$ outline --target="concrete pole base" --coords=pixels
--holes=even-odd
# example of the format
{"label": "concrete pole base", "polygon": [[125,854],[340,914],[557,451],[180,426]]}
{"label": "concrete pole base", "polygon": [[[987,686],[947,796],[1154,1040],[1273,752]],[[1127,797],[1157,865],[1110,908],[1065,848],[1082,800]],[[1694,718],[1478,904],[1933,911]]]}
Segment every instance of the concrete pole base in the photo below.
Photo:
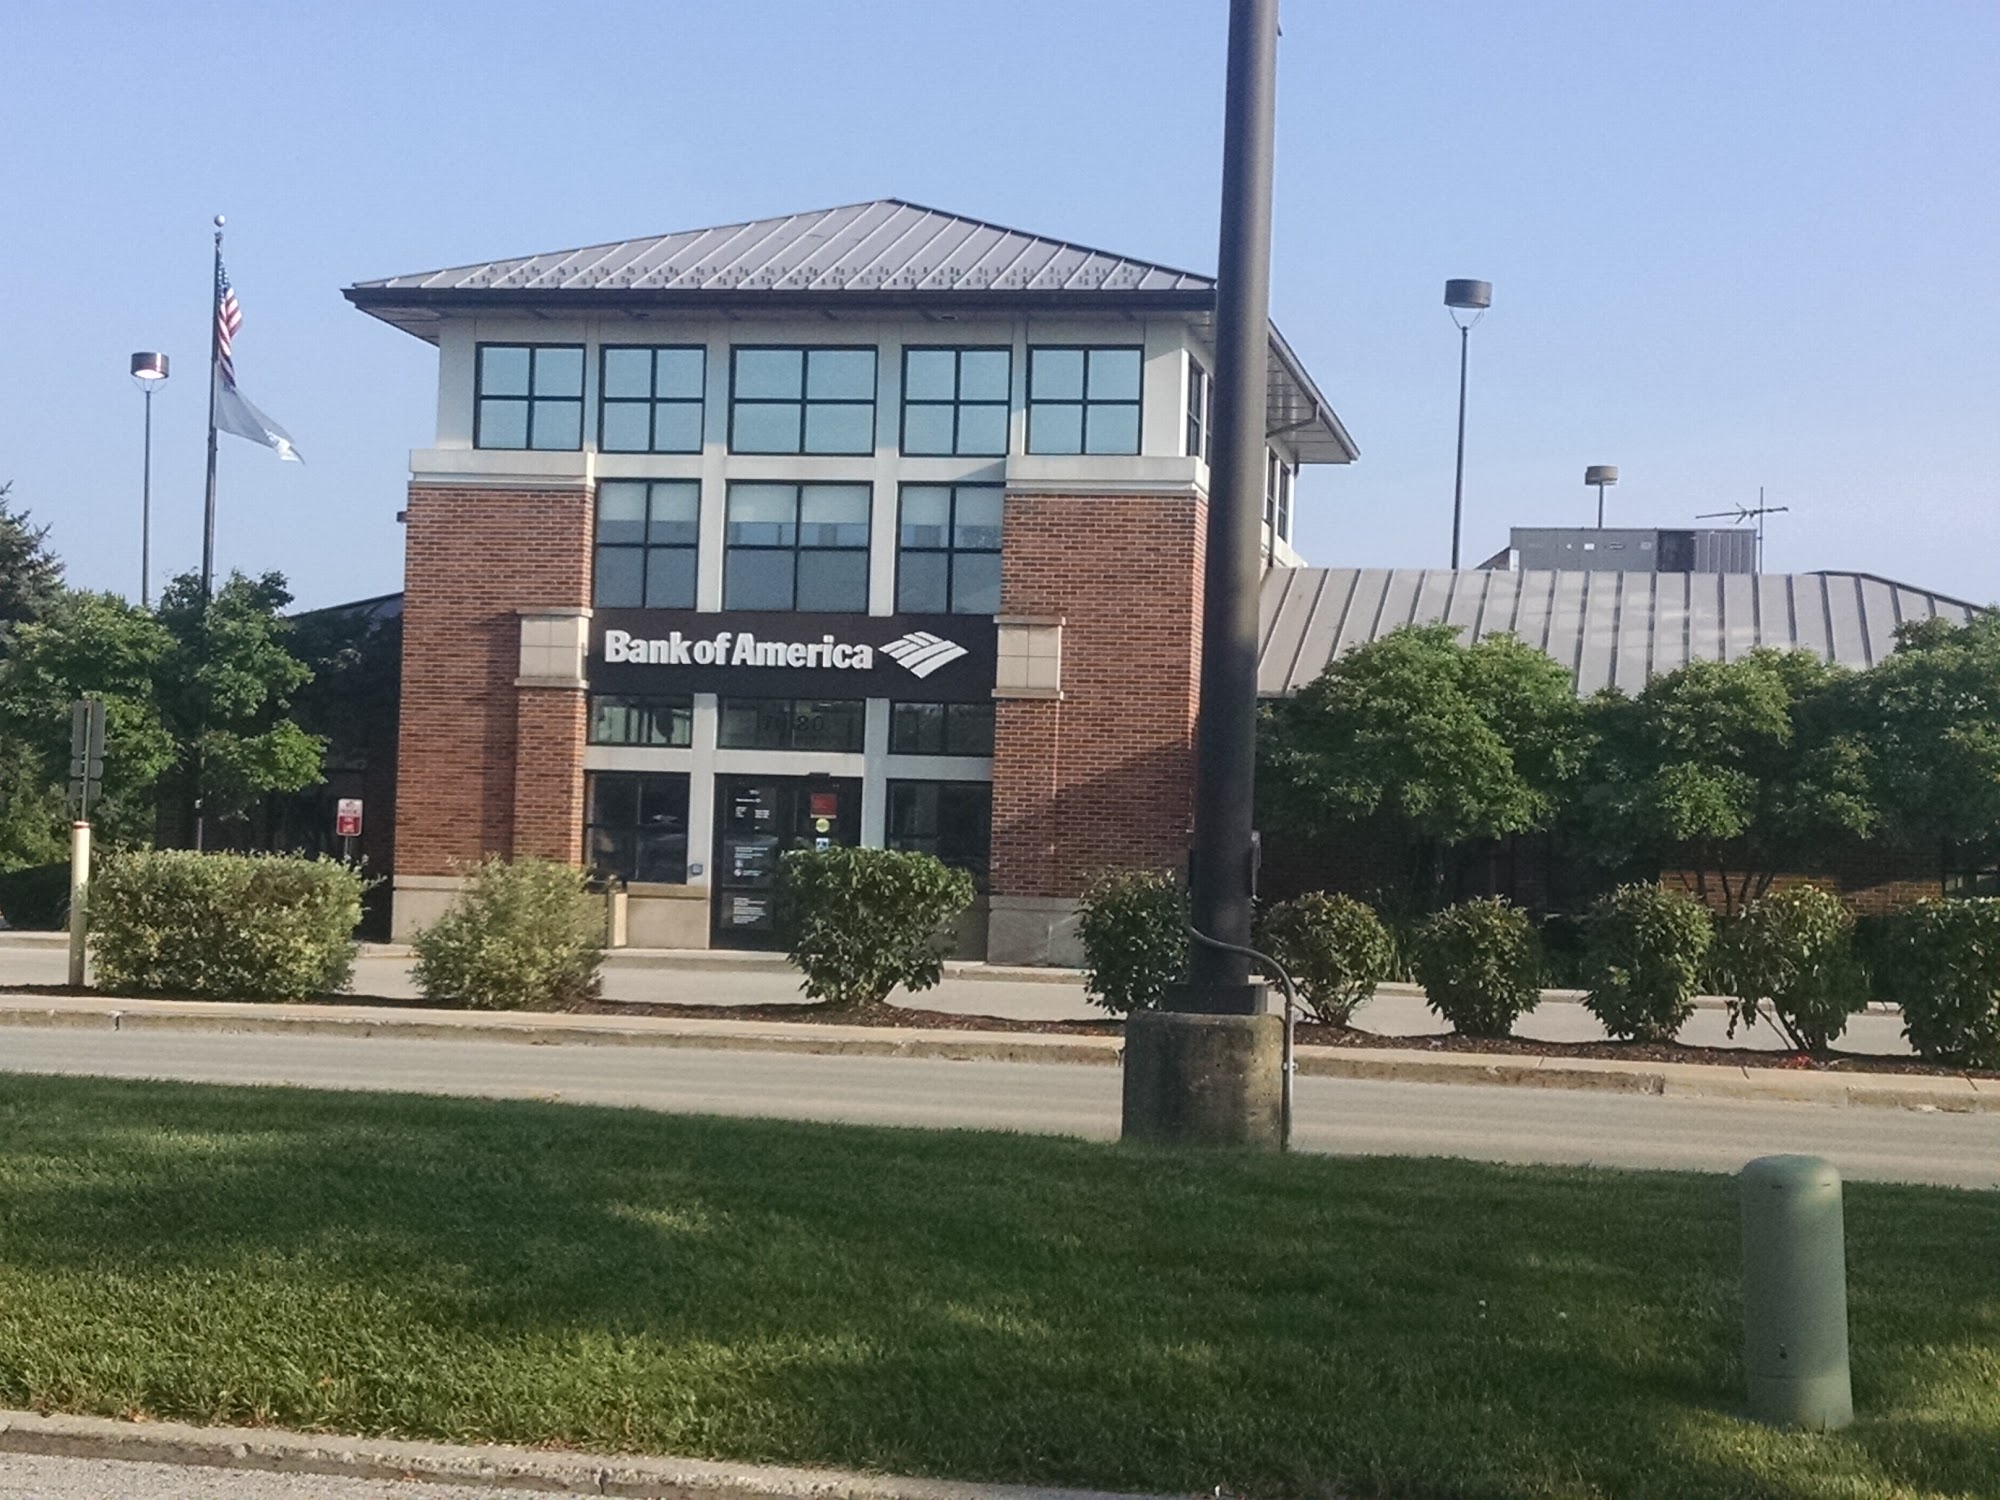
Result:
{"label": "concrete pole base", "polygon": [[1282,1149],[1283,1023],[1277,1015],[1222,1015],[1143,1011],[1127,1018],[1123,1066],[1123,1139],[1164,1145],[1237,1147],[1274,1151]]}

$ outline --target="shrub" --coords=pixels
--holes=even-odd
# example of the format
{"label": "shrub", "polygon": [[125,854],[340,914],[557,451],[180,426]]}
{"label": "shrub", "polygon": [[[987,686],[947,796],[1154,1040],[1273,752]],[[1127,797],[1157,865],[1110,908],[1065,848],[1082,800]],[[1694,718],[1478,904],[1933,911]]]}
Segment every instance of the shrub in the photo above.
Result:
{"label": "shrub", "polygon": [[1720,988],[1730,996],[1730,1029],[1757,1024],[1765,1004],[1770,1006],[1774,1023],[1800,1051],[1823,1051],[1842,1033],[1851,1015],[1864,1008],[1868,982],[1854,946],[1854,919],[1839,898],[1817,887],[1805,886],[1764,895],[1718,931],[1711,965]]}
{"label": "shrub", "polygon": [[350,981],[357,948],[354,937],[365,882],[355,868],[330,859],[179,851],[138,851],[107,856],[93,879],[90,895],[90,946],[98,988],[251,1000],[285,1000],[341,991]]}
{"label": "shrub", "polygon": [[1671,1041],[1692,1013],[1714,927],[1707,908],[1685,894],[1653,885],[1633,884],[1609,892],[1592,905],[1585,922],[1583,970],[1587,992],[1583,1003],[1614,1039],[1653,1042]]}
{"label": "shrub", "polygon": [[442,916],[415,936],[413,978],[424,997],[432,1002],[481,1009],[558,1009],[596,995],[603,934],[603,906],[586,892],[583,874],[566,864],[532,857],[510,862],[494,856],[466,869],[467,884]]}
{"label": "shrub", "polygon": [[788,852],[782,859],[780,880],[791,961],[805,974],[801,988],[808,997],[841,1008],[880,1004],[899,984],[914,993],[937,984],[952,923],[969,907],[975,894],[971,876],[925,853],[880,849],[834,847]]}
{"label": "shrub", "polygon": [[1914,1049],[1926,1059],[1966,1067],[2000,1067],[2000,899],[1941,898],[1922,901],[1897,914],[1890,946],[1895,957],[1881,976],[1888,997],[1901,1003],[1907,1035]]}
{"label": "shrub", "polygon": [[20,868],[0,873],[0,925],[18,930],[41,931],[61,930],[67,926],[70,869],[67,860],[60,863]]}
{"label": "shrub", "polygon": [[1417,932],[1413,958],[1416,977],[1425,990],[1428,1005],[1462,1034],[1478,1037],[1505,1037],[1518,1017],[1534,1009],[1539,999],[1540,953],[1528,913],[1495,897],[1465,902],[1432,916]]}
{"label": "shrub", "polygon": [[1091,1002],[1118,1015],[1157,1007],[1166,986],[1185,974],[1188,946],[1186,897],[1174,876],[1161,872],[1126,870],[1101,873],[1086,888],[1079,907],[1078,936],[1086,957],[1085,983]]}
{"label": "shrub", "polygon": [[1259,945],[1275,957],[1297,985],[1302,1004],[1315,1019],[1330,1025],[1347,1026],[1356,1007],[1371,997],[1394,961],[1394,950],[1387,930],[1370,906],[1346,896],[1314,892],[1272,907],[1260,924]]}

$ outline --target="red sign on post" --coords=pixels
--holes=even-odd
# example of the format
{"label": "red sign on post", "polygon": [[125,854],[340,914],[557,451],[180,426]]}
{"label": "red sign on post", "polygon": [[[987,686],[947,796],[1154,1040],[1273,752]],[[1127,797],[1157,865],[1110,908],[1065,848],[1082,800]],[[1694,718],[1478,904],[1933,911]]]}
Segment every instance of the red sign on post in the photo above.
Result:
{"label": "red sign on post", "polygon": [[359,798],[343,798],[337,800],[335,836],[343,838],[353,838],[361,836],[363,803]]}

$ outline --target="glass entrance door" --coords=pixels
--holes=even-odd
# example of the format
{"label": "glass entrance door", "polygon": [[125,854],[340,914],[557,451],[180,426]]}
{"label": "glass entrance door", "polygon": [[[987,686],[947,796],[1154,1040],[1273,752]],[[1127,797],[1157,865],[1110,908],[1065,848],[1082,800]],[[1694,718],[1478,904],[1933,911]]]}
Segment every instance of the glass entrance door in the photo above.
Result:
{"label": "glass entrance door", "polygon": [[823,777],[760,777],[724,775],[716,777],[716,848],[713,869],[712,929],[714,946],[734,948],[774,948],[780,945],[775,906],[779,857],[787,850],[857,844],[859,840],[861,783],[858,779]]}

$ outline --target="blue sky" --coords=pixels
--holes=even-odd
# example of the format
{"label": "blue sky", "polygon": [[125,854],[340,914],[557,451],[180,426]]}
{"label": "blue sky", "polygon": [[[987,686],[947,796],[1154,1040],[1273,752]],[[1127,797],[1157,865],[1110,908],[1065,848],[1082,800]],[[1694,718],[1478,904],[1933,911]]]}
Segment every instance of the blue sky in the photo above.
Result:
{"label": "blue sky", "polygon": [[[1199,270],[1215,263],[1224,0],[660,0],[656,3],[11,3],[2,56],[0,190],[15,269],[0,291],[0,481],[48,523],[77,583],[136,593],[141,400],[123,373],[131,350],[167,350],[177,375],[155,403],[155,580],[199,558],[210,215],[229,215],[228,263],[245,311],[236,351],[242,388],[298,439],[306,467],[224,438],[219,564],[285,572],[306,605],[399,587],[406,451],[430,441],[434,351],[349,309],[338,289],[365,278],[892,195]],[[2000,597],[2000,351],[1987,302],[2000,238],[2000,9],[1988,0],[1446,3],[1441,0],[1289,0],[1281,49],[1274,313],[1362,447],[1358,465],[1309,471],[1301,484],[1300,548],[1316,563],[1443,565],[1448,550],[1458,341],[1439,299],[1447,276],[1492,280],[1496,305],[1474,334],[1465,552],[1473,560],[1504,544],[1507,525],[1587,522],[1586,464],[1620,465],[1613,518],[1671,525],[1769,493],[1771,568],[1869,570],[1984,602]]]}

